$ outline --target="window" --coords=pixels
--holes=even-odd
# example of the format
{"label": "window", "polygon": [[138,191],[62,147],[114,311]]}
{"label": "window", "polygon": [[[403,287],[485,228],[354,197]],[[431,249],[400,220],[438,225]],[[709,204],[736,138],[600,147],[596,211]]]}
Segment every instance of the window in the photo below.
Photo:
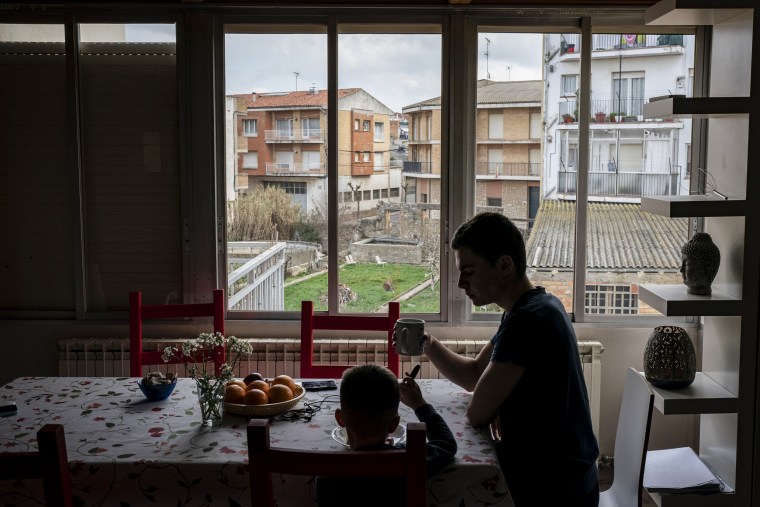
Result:
{"label": "window", "polygon": [[381,198],[388,198],[388,190],[387,188],[383,188],[382,190],[381,188]]}
{"label": "window", "polygon": [[374,170],[380,172],[386,169],[384,160],[385,158],[385,152],[374,152]]}
{"label": "window", "polygon": [[354,155],[354,162],[359,162],[360,160],[360,152],[355,152]]}
{"label": "window", "polygon": [[348,191],[346,192],[341,192],[343,202],[351,202],[352,200],[352,198],[353,192]]}
{"label": "window", "polygon": [[363,200],[370,200],[372,199],[371,192],[373,191],[369,190],[365,190],[363,193]]}
{"label": "window", "polygon": [[391,198],[395,198],[399,197],[400,192],[398,187],[394,187],[390,189],[390,196]]}
{"label": "window", "polygon": [[487,206],[492,207],[501,207],[502,205],[502,199],[497,197],[488,197],[487,200]]}
{"label": "window", "polygon": [[363,152],[362,155],[362,161],[365,162],[370,162],[370,152]]}
{"label": "window", "polygon": [[354,129],[355,131],[359,131],[360,129],[360,121],[357,119],[355,119],[354,122]]}
{"label": "window", "polygon": [[378,142],[380,142],[384,140],[384,124],[381,122],[375,122],[374,125],[374,140]]}
{"label": "window", "polygon": [[361,123],[363,123],[363,131],[368,132],[370,131],[370,122],[369,120],[365,120]]}
{"label": "window", "polygon": [[302,118],[302,133],[304,138],[321,138],[320,123],[320,118],[310,118]]}
{"label": "window", "polygon": [[244,119],[243,122],[244,136],[258,136],[257,127],[257,119]]}
{"label": "window", "polygon": [[578,83],[578,76],[573,74],[574,75],[562,75],[561,80],[561,95],[570,95],[575,96],[579,88]]}
{"label": "window", "polygon": [[258,152],[249,152],[243,154],[243,169],[258,169]]}
{"label": "window", "polygon": [[638,313],[638,295],[632,292],[631,285],[586,284],[585,308],[587,314],[596,315],[634,315]]}
{"label": "window", "polygon": [[376,189],[372,190],[372,198],[375,199],[379,199],[380,197],[380,191],[379,189]]}

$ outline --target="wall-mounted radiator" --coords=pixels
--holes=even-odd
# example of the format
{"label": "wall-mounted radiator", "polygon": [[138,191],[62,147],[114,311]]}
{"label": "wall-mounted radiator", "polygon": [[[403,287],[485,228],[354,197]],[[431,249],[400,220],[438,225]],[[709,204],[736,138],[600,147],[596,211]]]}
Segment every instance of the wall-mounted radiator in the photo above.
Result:
{"label": "wall-mounted radiator", "polygon": [[[66,339],[58,342],[59,352],[59,376],[129,376],[129,339]],[[298,378],[300,369],[300,339],[250,339],[254,352],[241,362],[237,376],[242,377],[252,372],[258,372],[269,379],[282,373]],[[385,341],[376,339],[316,339],[314,346],[315,360],[322,364],[354,364],[371,363],[386,364]],[[601,392],[601,356],[603,349],[601,343],[592,341],[578,341],[580,358],[588,391],[595,434],[598,436]],[[440,378],[439,372],[426,358],[401,356],[401,372],[409,372],[421,360],[420,378]],[[470,340],[444,342],[455,352],[474,358],[486,342]],[[170,344],[179,344],[182,340],[144,340],[144,347],[159,350]],[[165,372],[170,368],[181,376],[186,376],[183,365],[143,367],[144,372],[159,370]]]}

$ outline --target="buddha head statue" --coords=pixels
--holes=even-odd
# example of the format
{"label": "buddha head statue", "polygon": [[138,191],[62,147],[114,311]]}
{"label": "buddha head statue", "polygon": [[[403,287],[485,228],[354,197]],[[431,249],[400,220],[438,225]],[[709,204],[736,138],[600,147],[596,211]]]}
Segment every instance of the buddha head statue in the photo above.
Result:
{"label": "buddha head statue", "polygon": [[679,271],[682,275],[689,294],[702,295],[711,295],[711,285],[717,273],[720,263],[720,253],[718,247],[713,243],[709,234],[701,232],[695,234],[681,249],[682,263]]}

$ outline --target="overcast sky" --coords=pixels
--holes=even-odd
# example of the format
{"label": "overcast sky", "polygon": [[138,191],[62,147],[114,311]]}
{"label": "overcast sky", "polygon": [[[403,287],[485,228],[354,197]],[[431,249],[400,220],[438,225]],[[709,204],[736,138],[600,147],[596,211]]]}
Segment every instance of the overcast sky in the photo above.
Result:
{"label": "overcast sky", "polygon": [[[339,88],[360,87],[394,111],[401,112],[402,107],[440,95],[441,69],[441,36],[433,34],[340,34],[339,39]],[[305,90],[313,86],[319,89],[327,88],[326,36],[322,34],[277,35],[233,34],[225,36],[225,77],[227,94],[288,91]],[[542,53],[540,34],[501,34],[491,33],[478,36],[478,79],[485,79],[488,73],[492,80],[529,80],[541,78]],[[173,27],[165,25],[132,25],[127,28],[127,41],[173,41]]]}

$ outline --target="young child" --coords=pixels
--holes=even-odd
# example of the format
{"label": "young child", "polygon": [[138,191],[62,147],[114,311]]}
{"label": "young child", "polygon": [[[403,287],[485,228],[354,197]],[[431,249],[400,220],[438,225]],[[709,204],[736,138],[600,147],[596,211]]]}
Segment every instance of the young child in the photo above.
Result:
{"label": "young child", "polygon": [[[427,445],[427,476],[431,477],[443,470],[454,458],[457,448],[454,437],[443,418],[424,400],[419,387],[411,376],[404,378],[400,385],[393,373],[381,366],[368,364],[351,368],[344,373],[340,386],[340,408],[335,410],[335,417],[339,425],[345,429],[351,450],[386,450],[395,448],[387,442],[388,436],[396,429],[400,421],[398,410],[400,401],[414,410],[419,421],[426,423]],[[317,482],[317,499],[320,507],[346,506],[350,505],[377,506],[403,505],[404,490],[398,478],[385,479],[361,478],[348,480],[339,478],[319,478]]]}

